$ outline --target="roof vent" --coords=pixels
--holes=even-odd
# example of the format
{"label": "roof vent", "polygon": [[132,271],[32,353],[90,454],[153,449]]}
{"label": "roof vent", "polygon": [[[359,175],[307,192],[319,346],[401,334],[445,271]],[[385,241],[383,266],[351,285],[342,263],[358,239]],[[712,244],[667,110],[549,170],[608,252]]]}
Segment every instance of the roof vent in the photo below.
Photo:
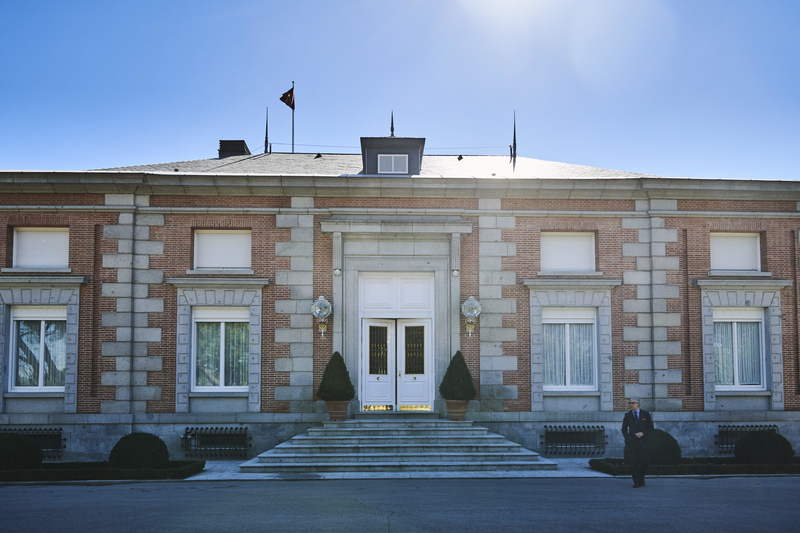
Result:
{"label": "roof vent", "polygon": [[219,158],[223,158],[233,156],[251,155],[251,154],[244,140],[219,140]]}

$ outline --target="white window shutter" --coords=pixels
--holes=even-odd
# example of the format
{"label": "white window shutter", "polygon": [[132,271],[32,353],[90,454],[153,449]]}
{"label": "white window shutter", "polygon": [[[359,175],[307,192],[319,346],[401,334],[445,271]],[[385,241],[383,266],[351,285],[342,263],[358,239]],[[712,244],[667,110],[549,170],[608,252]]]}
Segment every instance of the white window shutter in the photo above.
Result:
{"label": "white window shutter", "polygon": [[758,234],[710,234],[711,270],[726,270],[760,272],[760,240]]}
{"label": "white window shutter", "polygon": [[69,228],[17,228],[14,233],[14,247],[13,268],[67,268],[69,260]]}
{"label": "white window shutter", "polygon": [[560,232],[546,233],[542,232],[541,237],[541,271],[588,272],[595,272],[595,252],[594,233],[572,233]]}
{"label": "white window shutter", "polygon": [[249,269],[251,265],[251,230],[244,231],[234,230],[195,230],[195,269]]}

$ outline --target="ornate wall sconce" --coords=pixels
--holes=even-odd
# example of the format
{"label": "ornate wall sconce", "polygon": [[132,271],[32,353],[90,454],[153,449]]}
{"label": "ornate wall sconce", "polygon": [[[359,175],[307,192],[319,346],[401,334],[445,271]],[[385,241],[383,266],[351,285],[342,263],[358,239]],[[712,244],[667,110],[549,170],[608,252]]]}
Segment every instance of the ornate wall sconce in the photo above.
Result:
{"label": "ornate wall sconce", "polygon": [[332,313],[332,305],[322,296],[320,296],[312,305],[312,314],[317,318],[318,328],[321,334],[321,337],[324,337],[324,334],[327,329],[328,316]]}
{"label": "ornate wall sconce", "polygon": [[481,312],[481,303],[473,297],[471,295],[461,306],[462,314],[465,316],[466,328],[470,338],[474,330],[476,321]]}

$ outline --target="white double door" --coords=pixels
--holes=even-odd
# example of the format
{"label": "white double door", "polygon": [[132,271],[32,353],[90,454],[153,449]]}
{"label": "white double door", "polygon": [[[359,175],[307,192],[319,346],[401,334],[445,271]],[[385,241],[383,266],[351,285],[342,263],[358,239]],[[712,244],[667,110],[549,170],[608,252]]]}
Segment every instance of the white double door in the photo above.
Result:
{"label": "white double door", "polygon": [[362,398],[362,409],[367,411],[376,410],[395,410],[427,411],[432,410],[433,398],[431,319],[381,319],[363,318],[362,323],[362,336],[361,363],[363,383]]}

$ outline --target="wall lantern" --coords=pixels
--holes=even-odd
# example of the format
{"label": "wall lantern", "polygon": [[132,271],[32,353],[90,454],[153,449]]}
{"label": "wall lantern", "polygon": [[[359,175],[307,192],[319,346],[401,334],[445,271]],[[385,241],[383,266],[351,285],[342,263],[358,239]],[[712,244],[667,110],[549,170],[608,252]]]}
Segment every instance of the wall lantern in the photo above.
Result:
{"label": "wall lantern", "polygon": [[323,338],[327,328],[327,319],[332,311],[332,305],[322,296],[319,297],[312,305],[312,314],[317,318],[318,328]]}
{"label": "wall lantern", "polygon": [[466,328],[470,338],[474,330],[477,317],[481,314],[481,303],[473,297],[471,295],[461,306],[462,314],[465,316]]}

